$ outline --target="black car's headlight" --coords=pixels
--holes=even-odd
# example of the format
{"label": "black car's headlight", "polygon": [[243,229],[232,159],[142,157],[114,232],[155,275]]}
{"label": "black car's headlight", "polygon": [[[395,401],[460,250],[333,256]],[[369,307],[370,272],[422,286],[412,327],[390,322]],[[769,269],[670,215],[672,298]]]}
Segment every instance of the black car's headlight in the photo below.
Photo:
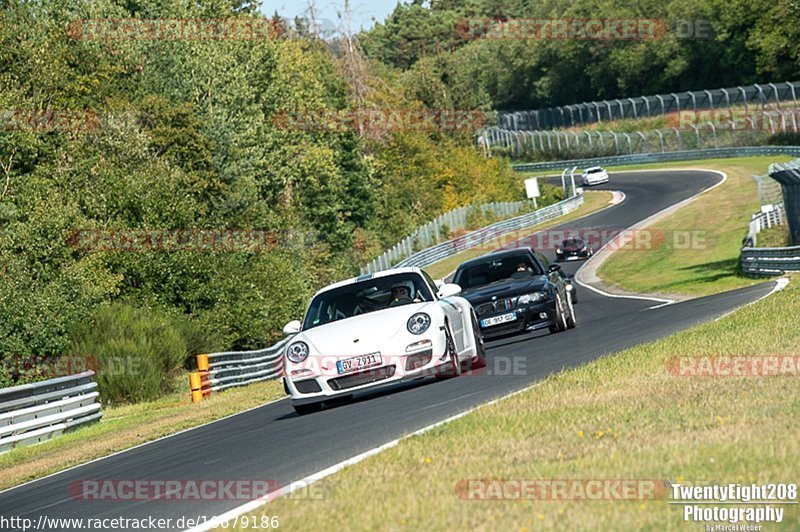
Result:
{"label": "black car's headlight", "polygon": [[429,315],[425,313],[416,313],[410,317],[407,323],[407,328],[409,332],[415,335],[421,334],[428,330],[431,324],[431,319]]}
{"label": "black car's headlight", "polygon": [[308,346],[305,342],[299,341],[293,343],[288,346],[286,353],[287,357],[291,362],[295,363],[299,363],[303,362],[307,358],[309,354],[309,350]]}
{"label": "black car's headlight", "polygon": [[557,254],[561,254],[562,253],[562,249],[561,248],[557,248],[556,251]]}
{"label": "black car's headlight", "polygon": [[518,301],[519,305],[524,305],[538,302],[547,299],[547,293],[542,291],[521,295]]}

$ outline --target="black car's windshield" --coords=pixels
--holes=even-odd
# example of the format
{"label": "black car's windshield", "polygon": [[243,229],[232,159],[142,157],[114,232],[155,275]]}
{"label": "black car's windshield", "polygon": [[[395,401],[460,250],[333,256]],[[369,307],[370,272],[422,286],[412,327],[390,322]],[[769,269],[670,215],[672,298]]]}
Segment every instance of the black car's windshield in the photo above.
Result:
{"label": "black car's windshield", "polygon": [[480,263],[472,264],[459,270],[453,281],[464,289],[476,287],[504,280],[523,279],[544,273],[538,263],[523,255],[509,256],[498,258],[488,258]]}
{"label": "black car's windshield", "polygon": [[312,301],[303,324],[304,330],[335,321],[388,308],[414,303],[433,301],[433,296],[423,278],[417,273],[404,273],[368,279],[324,292],[316,296]]}
{"label": "black car's windshield", "polygon": [[570,239],[567,239],[562,242],[562,247],[569,249],[579,249],[583,247],[584,243],[582,239],[578,238],[574,238]]}

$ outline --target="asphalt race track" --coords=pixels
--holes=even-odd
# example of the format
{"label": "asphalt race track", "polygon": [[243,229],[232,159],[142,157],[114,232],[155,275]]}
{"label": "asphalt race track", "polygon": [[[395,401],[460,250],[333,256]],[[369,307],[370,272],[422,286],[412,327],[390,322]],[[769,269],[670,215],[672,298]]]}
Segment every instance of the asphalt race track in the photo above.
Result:
{"label": "asphalt race track", "polygon": [[[775,283],[771,282],[740,290],[656,308],[657,301],[605,297],[580,286],[576,329],[551,336],[545,331],[488,342],[488,368],[472,375],[441,381],[430,378],[355,397],[353,402],[298,418],[286,399],[0,493],[0,513],[37,520],[42,514],[49,517],[158,518],[219,515],[246,501],[82,501],[70,496],[69,485],[77,480],[126,479],[272,479],[283,485],[305,477],[365,451],[490,400],[528,386],[553,373],[707,321],[769,293]],[[696,171],[667,171],[611,174],[611,182],[598,188],[623,191],[628,198],[622,203],[563,226],[575,228],[625,228],[720,181],[716,173]],[[581,263],[563,263],[565,270],[574,273]],[[508,371],[516,362],[517,372]]]}

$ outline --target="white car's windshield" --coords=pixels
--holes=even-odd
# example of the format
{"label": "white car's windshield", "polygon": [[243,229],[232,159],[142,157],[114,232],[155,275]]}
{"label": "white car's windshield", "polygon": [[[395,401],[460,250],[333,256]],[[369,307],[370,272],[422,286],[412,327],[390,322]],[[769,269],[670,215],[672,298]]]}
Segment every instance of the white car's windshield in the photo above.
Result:
{"label": "white car's windshield", "polygon": [[587,170],[587,173],[598,173],[603,172],[603,169],[601,168],[595,168]]}
{"label": "white car's windshield", "polygon": [[369,279],[323,292],[313,299],[305,318],[303,326],[304,330],[335,321],[392,307],[415,303],[432,301],[433,297],[424,279],[416,273],[404,273]]}

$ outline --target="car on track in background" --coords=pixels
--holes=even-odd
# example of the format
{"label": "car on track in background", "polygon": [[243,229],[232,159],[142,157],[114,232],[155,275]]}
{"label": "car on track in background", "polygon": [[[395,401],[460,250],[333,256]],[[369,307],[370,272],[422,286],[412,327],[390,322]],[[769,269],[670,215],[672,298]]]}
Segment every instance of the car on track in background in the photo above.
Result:
{"label": "car on track in background", "polygon": [[491,253],[462,263],[456,271],[453,282],[462,287],[461,295],[467,299],[475,309],[482,336],[487,338],[547,328],[553,334],[576,326],[576,318],[571,294],[559,265],[550,263],[544,255],[529,248],[517,248]]}
{"label": "car on track in background", "polygon": [[593,255],[593,251],[589,244],[579,237],[572,237],[562,241],[560,245],[556,247],[555,253],[557,261],[586,260]]}
{"label": "car on track in background", "polygon": [[586,168],[582,175],[582,182],[584,186],[590,186],[609,182],[609,175],[607,171],[601,167],[596,167]]}
{"label": "car on track in background", "polygon": [[428,274],[417,268],[399,268],[361,276],[331,285],[319,291],[312,299],[303,322],[293,320],[284,327],[284,334],[293,335],[285,351],[284,386],[297,413],[301,415],[319,410],[323,402],[346,399],[355,392],[400,381],[434,375],[438,377],[458,376],[464,366],[478,368],[485,365],[485,353],[474,310],[468,301],[458,295],[461,290],[457,284],[444,284],[438,288]]}

